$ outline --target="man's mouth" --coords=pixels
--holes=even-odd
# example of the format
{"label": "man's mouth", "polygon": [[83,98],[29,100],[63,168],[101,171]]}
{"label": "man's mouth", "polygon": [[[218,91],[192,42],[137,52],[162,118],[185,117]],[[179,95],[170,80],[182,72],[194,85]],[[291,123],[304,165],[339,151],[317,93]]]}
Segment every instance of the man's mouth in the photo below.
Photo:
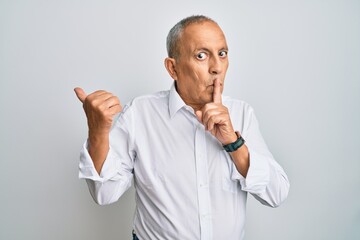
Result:
{"label": "man's mouth", "polygon": [[[213,83],[209,85],[207,86],[209,87],[214,87],[214,83]],[[221,83],[220,81],[220,87],[224,86],[223,85],[222,81]]]}

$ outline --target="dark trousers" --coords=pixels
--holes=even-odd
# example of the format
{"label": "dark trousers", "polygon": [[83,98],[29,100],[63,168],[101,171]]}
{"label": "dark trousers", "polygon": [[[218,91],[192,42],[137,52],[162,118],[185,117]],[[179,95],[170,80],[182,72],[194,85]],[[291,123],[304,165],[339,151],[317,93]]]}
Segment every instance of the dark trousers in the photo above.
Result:
{"label": "dark trousers", "polygon": [[132,232],[133,240],[139,240],[139,238],[137,238],[137,237],[134,231]]}

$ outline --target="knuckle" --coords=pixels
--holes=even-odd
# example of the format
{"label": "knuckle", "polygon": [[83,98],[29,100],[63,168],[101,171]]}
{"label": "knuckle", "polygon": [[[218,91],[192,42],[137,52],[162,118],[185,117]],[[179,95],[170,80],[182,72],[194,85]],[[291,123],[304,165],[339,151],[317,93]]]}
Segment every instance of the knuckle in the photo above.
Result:
{"label": "knuckle", "polygon": [[120,101],[118,97],[117,96],[113,96],[111,97],[115,104],[116,103],[120,103]]}
{"label": "knuckle", "polygon": [[93,93],[95,94],[103,94],[108,92],[104,90],[103,90],[98,90]]}
{"label": "knuckle", "polygon": [[95,99],[88,100],[90,101],[88,102],[89,104],[92,108],[96,108],[98,106],[99,100],[95,98]]}
{"label": "knuckle", "polygon": [[205,111],[209,111],[207,110],[211,109],[212,103],[209,103],[205,104],[204,108],[203,106],[204,110]]}

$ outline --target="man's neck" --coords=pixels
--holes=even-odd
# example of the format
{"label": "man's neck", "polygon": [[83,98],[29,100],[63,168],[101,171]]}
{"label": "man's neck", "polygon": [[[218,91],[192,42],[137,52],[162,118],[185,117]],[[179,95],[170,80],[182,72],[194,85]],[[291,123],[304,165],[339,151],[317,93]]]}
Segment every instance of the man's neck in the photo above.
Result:
{"label": "man's neck", "polygon": [[182,100],[183,100],[186,105],[191,107],[192,109],[193,107],[194,112],[195,112],[202,109],[204,105],[205,104],[202,104],[196,103],[187,98],[178,91],[178,88],[175,80],[175,87],[176,91],[179,95]]}

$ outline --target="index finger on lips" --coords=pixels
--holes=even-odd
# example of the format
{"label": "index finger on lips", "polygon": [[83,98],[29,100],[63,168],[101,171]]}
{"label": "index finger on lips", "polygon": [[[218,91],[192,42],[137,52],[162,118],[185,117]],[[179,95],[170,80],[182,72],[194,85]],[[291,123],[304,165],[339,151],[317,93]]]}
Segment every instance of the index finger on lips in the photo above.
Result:
{"label": "index finger on lips", "polygon": [[221,94],[221,88],[220,81],[219,79],[215,79],[214,83],[213,100],[214,103],[222,103]]}

